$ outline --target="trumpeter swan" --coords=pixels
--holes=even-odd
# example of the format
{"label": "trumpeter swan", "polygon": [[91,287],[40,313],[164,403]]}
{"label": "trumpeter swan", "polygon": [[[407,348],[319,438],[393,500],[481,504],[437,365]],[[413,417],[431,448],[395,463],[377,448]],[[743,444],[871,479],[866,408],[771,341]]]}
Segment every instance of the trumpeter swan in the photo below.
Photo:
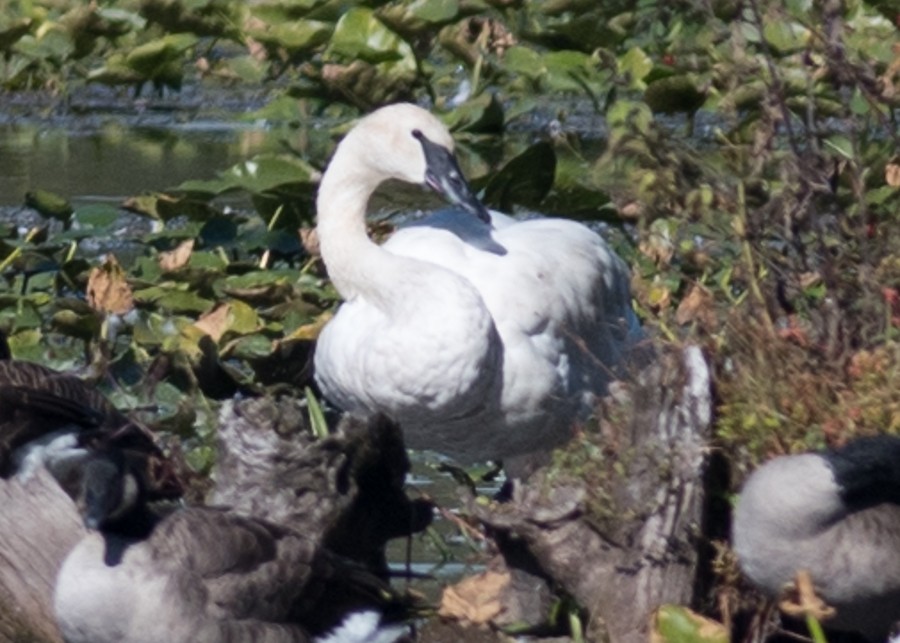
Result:
{"label": "trumpeter swan", "polygon": [[[316,376],[327,399],[343,410],[362,417],[381,412],[401,424],[408,447],[435,450],[463,461],[508,457],[543,450],[566,441],[574,421],[612,377],[612,369],[641,333],[631,305],[628,268],[599,235],[577,222],[551,218],[518,221],[486,209],[475,199],[453,155],[453,139],[445,126],[429,112],[409,103],[386,106],[361,119],[339,144],[321,182],[317,200],[319,245],[328,273],[345,302],[320,334],[315,357]],[[380,247],[367,236],[365,218],[368,199],[381,182],[391,178],[430,186],[456,206],[397,232]]]}
{"label": "trumpeter swan", "polygon": [[823,623],[838,630],[858,631],[873,641],[885,641],[894,622],[900,621],[900,438],[889,436],[855,439],[840,450],[779,457],[764,464],[748,478],[740,494],[733,518],[732,533],[733,545],[743,572],[768,594],[776,598],[800,569],[809,573],[820,596],[837,609],[836,617]]}

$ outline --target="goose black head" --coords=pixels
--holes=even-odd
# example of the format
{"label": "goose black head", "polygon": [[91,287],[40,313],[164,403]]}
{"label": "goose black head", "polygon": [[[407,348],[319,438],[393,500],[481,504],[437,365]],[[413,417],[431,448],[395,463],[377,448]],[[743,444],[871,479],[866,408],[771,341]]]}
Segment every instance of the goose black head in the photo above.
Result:
{"label": "goose black head", "polygon": [[120,520],[144,502],[143,493],[139,479],[128,465],[126,455],[122,451],[110,449],[92,454],[83,465],[82,478],[82,489],[78,502],[86,528],[93,530],[100,530]]}

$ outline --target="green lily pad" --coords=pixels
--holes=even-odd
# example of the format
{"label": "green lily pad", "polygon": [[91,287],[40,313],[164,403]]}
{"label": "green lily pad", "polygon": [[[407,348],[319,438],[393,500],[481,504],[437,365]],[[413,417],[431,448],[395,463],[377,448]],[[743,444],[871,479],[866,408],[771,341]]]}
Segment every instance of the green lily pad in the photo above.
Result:
{"label": "green lily pad", "polygon": [[456,19],[459,14],[460,8],[458,0],[414,0],[410,2],[388,4],[378,9],[378,17],[387,25],[398,32],[411,35],[416,35],[448,23]]}
{"label": "green lily pad", "polygon": [[503,105],[494,93],[484,93],[470,100],[455,108],[445,119],[449,128],[454,131],[478,133],[497,133],[502,131],[504,122],[504,112]]}
{"label": "green lily pad", "polygon": [[392,62],[401,64],[409,71],[416,71],[416,59],[411,47],[401,37],[384,25],[376,16],[372,10],[364,8],[353,8],[346,12],[337,23],[326,53],[328,57],[338,56],[348,60],[361,60],[372,64],[384,62]]}
{"label": "green lily pad", "polygon": [[202,314],[212,309],[214,305],[213,301],[204,298],[194,292],[186,290],[183,285],[166,285],[154,286],[134,291],[133,296],[136,303],[140,305],[149,306],[175,313],[191,313]]}
{"label": "green lily pad", "polygon": [[788,20],[770,20],[765,22],[763,33],[764,38],[770,45],[783,54],[800,51],[808,46],[811,35],[809,29],[798,23]]}
{"label": "green lily pad", "polygon": [[264,44],[273,47],[281,48],[294,55],[311,51],[328,42],[334,28],[333,24],[314,20],[294,20],[277,22],[253,28],[247,30],[247,35]]}
{"label": "green lily pad", "polygon": [[50,61],[56,65],[60,65],[68,59],[75,52],[75,43],[66,29],[59,24],[45,23],[39,35],[26,35],[20,38],[12,47],[13,51],[33,60],[43,60]]}
{"label": "green lily pad", "polygon": [[303,160],[292,156],[265,154],[240,163],[220,173],[216,179],[206,181],[196,180],[189,180],[174,188],[172,191],[190,193],[196,195],[215,196],[232,190],[245,190],[252,193],[258,193],[293,184],[311,184],[317,182],[320,176],[318,171]]}
{"label": "green lily pad", "polygon": [[63,221],[67,226],[74,211],[70,202],[64,197],[48,190],[38,189],[28,191],[25,195],[25,205],[35,209],[42,215]]}
{"label": "green lily pad", "polygon": [[180,60],[183,52],[197,44],[198,38],[192,34],[184,33],[177,33],[168,35],[141,45],[131,50],[125,57],[125,64],[129,67],[148,79],[153,79],[162,74],[168,64],[175,60]]}
{"label": "green lily pad", "polygon": [[74,212],[72,216],[72,224],[87,232],[94,234],[98,233],[110,228],[117,223],[121,216],[118,208],[108,204],[91,204],[89,205],[79,206]]}
{"label": "green lily pad", "polygon": [[487,204],[503,211],[511,211],[514,204],[528,208],[536,208],[553,186],[556,166],[556,156],[553,146],[546,142],[540,142],[531,146],[508,162],[502,169],[493,176],[485,187],[483,200]]}

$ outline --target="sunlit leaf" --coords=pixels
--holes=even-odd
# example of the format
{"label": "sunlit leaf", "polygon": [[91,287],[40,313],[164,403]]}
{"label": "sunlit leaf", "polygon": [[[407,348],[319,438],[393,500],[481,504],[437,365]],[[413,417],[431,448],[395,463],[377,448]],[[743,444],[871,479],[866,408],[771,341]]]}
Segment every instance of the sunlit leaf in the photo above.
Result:
{"label": "sunlit leaf", "polygon": [[141,305],[151,305],[156,308],[175,313],[203,313],[209,310],[214,306],[213,302],[200,296],[194,292],[181,289],[177,287],[154,286],[134,291],[133,295],[135,302]]}
{"label": "sunlit leaf", "polygon": [[765,23],[763,33],[765,40],[771,45],[782,53],[787,53],[804,49],[808,44],[810,37],[810,33],[808,29],[800,24],[789,20],[770,20]]}
{"label": "sunlit leaf", "polygon": [[340,56],[350,60],[361,60],[373,64],[383,62],[401,63],[410,71],[414,71],[416,66],[415,57],[409,44],[388,28],[377,18],[372,10],[358,7],[348,10],[337,23],[326,54]]}
{"label": "sunlit leaf", "polygon": [[72,225],[93,234],[99,233],[103,230],[110,228],[117,223],[121,216],[119,209],[109,204],[91,204],[87,205],[79,206],[74,212],[72,216]]}
{"label": "sunlit leaf", "polygon": [[247,35],[261,42],[283,48],[289,52],[294,53],[309,51],[328,42],[334,28],[332,24],[314,20],[294,20],[285,22],[280,22],[249,29]]}
{"label": "sunlit leaf", "polygon": [[619,68],[622,73],[628,74],[633,84],[637,85],[650,73],[653,68],[653,61],[641,48],[633,47],[627,51],[624,55],[619,58]]}
{"label": "sunlit leaf", "polygon": [[309,184],[317,181],[320,173],[304,161],[293,156],[268,154],[258,156],[250,160],[242,162],[219,174],[218,178],[206,181],[192,180],[187,181],[174,188],[173,191],[216,195],[228,191],[241,189],[251,192],[262,192],[289,184],[304,183]]}
{"label": "sunlit leaf", "polygon": [[728,632],[722,624],[702,616],[683,606],[671,605],[664,605],[657,610],[654,616],[650,640],[654,643],[728,643],[729,639]]}

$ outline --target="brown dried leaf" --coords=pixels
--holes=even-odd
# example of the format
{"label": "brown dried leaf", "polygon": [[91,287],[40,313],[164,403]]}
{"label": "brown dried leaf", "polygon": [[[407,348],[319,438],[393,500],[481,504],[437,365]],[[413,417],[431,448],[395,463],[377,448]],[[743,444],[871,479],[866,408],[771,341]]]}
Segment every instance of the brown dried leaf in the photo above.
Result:
{"label": "brown dried leaf", "polygon": [[708,289],[699,284],[694,284],[689,292],[682,300],[677,309],[675,319],[678,324],[683,325],[696,321],[704,328],[711,329],[716,326],[716,319],[713,296]]}
{"label": "brown dried leaf", "polygon": [[165,272],[172,272],[186,265],[190,258],[195,243],[193,239],[188,239],[179,244],[174,250],[166,252],[161,252],[159,256],[159,266]]}
{"label": "brown dried leaf", "polygon": [[316,228],[312,227],[301,227],[298,231],[302,246],[310,256],[317,257],[321,255],[318,236]]}
{"label": "brown dried leaf", "polygon": [[231,305],[227,303],[222,303],[209,312],[202,316],[194,325],[198,329],[207,334],[216,342],[218,343],[222,336],[229,328],[231,324],[230,311],[231,313]]}
{"label": "brown dried leaf", "polygon": [[888,185],[892,187],[900,187],[900,164],[896,163],[887,163],[885,170],[885,178]]}
{"label": "brown dried leaf", "polygon": [[501,594],[510,582],[510,574],[491,571],[487,571],[475,576],[465,578],[454,586],[447,587],[444,591],[439,611],[439,615],[446,618],[451,618],[475,625],[487,624],[502,612]]}
{"label": "brown dried leaf", "polygon": [[114,256],[109,254],[103,264],[92,269],[89,276],[86,292],[88,304],[96,310],[102,313],[125,314],[134,308],[132,289],[128,283],[124,271]]}
{"label": "brown dried leaf", "polygon": [[808,572],[802,570],[797,572],[795,579],[794,586],[789,589],[786,596],[779,604],[780,609],[788,615],[799,617],[810,615],[821,621],[833,617],[837,610],[827,605],[815,592],[812,580]]}

